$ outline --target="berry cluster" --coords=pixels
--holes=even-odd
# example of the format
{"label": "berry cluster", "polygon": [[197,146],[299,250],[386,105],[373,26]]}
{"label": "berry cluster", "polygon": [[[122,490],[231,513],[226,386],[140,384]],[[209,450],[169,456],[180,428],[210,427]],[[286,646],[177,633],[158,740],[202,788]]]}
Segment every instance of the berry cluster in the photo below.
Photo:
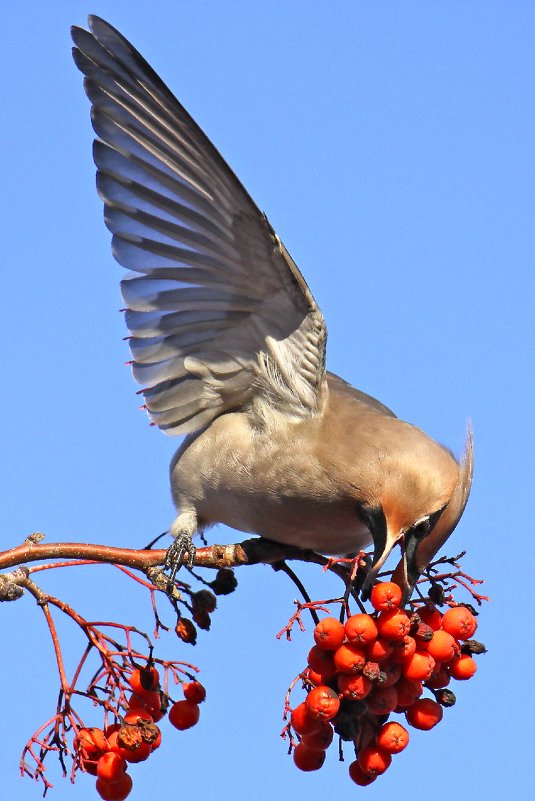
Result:
{"label": "berry cluster", "polygon": [[[390,713],[404,713],[408,725],[423,730],[430,730],[442,719],[443,707],[455,704],[455,695],[446,688],[452,678],[465,681],[475,673],[477,667],[472,654],[484,652],[484,646],[471,639],[477,627],[476,618],[466,606],[452,606],[443,615],[430,601],[409,612],[401,609],[402,591],[393,581],[375,584],[371,594],[372,614],[362,613],[349,616],[344,624],[332,617],[323,618],[314,629],[315,644],[309,652],[307,670],[302,674],[308,691],[307,698],[292,711],[289,727],[299,736],[299,743],[294,743],[293,758],[297,767],[305,771],[317,770],[323,765],[326,750],[337,733],[342,740],[354,742],[357,758],[349,767],[350,778],[359,785],[370,784],[389,767],[393,754],[403,751],[409,740],[409,733],[400,723],[388,721]],[[425,688],[433,697],[422,697]]]}
{"label": "berry cluster", "polygon": [[128,709],[119,721],[101,728],[81,728],[74,738],[74,749],[81,768],[86,772],[97,777],[96,790],[104,801],[122,801],[131,793],[132,779],[127,771],[128,764],[145,761],[161,744],[161,732],[157,724],[167,712],[172,725],[181,730],[192,727],[199,719],[199,704],[206,698],[206,691],[198,681],[191,681],[182,685],[184,700],[176,701],[167,711],[168,699],[161,691],[158,671],[154,665],[149,664],[144,667],[134,669],[129,676],[129,682],[132,692],[128,702]]}

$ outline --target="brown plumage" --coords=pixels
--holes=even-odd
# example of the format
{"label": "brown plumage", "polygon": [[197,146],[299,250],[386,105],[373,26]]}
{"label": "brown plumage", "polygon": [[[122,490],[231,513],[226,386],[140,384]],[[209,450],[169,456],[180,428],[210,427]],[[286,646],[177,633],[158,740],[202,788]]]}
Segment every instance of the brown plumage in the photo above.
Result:
{"label": "brown plumage", "polygon": [[326,329],[322,314],[301,273],[268,222],[206,136],[137,51],[116,30],[97,17],[89,17],[90,32],[73,27],[75,63],[86,76],[84,86],[92,105],[92,122],[98,137],[94,145],[98,190],[104,202],[106,223],[113,234],[113,255],[131,271],[122,282],[135,378],[141,383],[150,419],[168,434],[189,434],[170,465],[172,492],[179,513],[171,529],[178,543],[169,556],[179,557],[197,532],[217,521],[285,543],[342,555],[374,543],[374,565],[367,586],[397,542],[405,553],[396,575],[407,590],[457,524],[469,494],[472,471],[471,437],[462,464],[419,429],[398,419],[388,408],[325,370]]}

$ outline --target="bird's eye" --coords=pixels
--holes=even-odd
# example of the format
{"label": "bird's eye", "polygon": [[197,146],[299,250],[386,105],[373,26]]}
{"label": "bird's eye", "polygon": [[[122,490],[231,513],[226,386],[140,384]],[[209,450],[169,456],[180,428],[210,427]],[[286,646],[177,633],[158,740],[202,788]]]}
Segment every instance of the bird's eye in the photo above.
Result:
{"label": "bird's eye", "polygon": [[430,533],[430,522],[429,518],[425,518],[427,519],[422,520],[415,524],[412,528],[412,535],[418,539],[422,539]]}

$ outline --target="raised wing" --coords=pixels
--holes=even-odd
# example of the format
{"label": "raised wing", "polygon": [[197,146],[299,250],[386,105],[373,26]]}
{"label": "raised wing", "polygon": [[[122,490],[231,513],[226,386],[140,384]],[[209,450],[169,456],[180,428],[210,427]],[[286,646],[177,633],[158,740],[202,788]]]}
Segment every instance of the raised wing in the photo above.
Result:
{"label": "raised wing", "polygon": [[168,434],[182,434],[198,429],[226,411],[247,407],[259,396],[291,415],[304,416],[315,413],[320,385],[324,381],[326,332],[323,317],[302,275],[267,221],[213,145],[144,59],[115,29],[94,15],[89,20],[90,31],[72,28],[74,62],[85,75],[84,87],[92,105],[92,123],[98,138],[94,144],[98,191],[105,204],[105,222],[113,234],[113,254],[119,263],[131,271],[121,283],[132,352],[134,377],[141,383],[151,420]]}

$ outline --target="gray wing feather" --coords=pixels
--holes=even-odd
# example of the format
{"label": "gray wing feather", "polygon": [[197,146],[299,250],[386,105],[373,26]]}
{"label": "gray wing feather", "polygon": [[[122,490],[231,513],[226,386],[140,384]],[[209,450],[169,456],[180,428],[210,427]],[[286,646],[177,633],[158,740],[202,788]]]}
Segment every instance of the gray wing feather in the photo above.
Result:
{"label": "gray wing feather", "polygon": [[326,333],[323,317],[301,274],[262,213],[209,140],[140,54],[111,26],[95,16],[89,18],[90,31],[73,27],[74,61],[85,76],[84,86],[92,105],[92,123],[98,138],[94,145],[98,192],[105,205],[105,223],[113,234],[112,247],[116,260],[131,271],[120,284],[125,302],[134,377],[141,383],[151,420],[168,434],[185,434],[205,425],[225,411],[248,407],[259,394],[288,413],[303,417],[316,411],[320,386],[324,380]]}

